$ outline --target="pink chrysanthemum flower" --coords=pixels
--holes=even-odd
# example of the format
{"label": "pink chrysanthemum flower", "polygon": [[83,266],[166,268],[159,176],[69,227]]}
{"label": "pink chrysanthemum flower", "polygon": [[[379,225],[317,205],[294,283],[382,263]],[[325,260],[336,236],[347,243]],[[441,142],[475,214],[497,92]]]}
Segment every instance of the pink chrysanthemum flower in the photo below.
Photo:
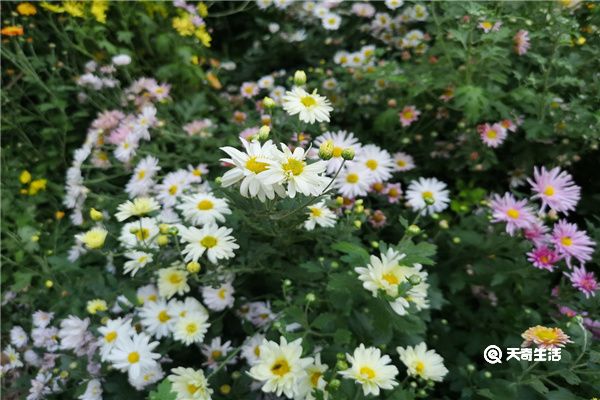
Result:
{"label": "pink chrysanthemum flower", "polygon": [[502,22],[497,22],[493,23],[489,21],[485,20],[478,24],[478,27],[484,31],[485,33],[489,33],[491,31],[498,31],[502,25]]}
{"label": "pink chrysanthemum flower", "polygon": [[410,126],[413,122],[417,121],[421,113],[415,106],[405,106],[401,112],[399,113],[400,119],[400,121],[403,127],[405,127]]}
{"label": "pink chrysanthemum flower", "polygon": [[552,242],[560,254],[566,257],[567,264],[571,269],[570,258],[575,258],[582,264],[591,259],[591,256],[594,251],[595,242],[591,240],[585,231],[580,231],[576,224],[569,223],[565,220],[559,220],[554,226],[552,234]]}
{"label": "pink chrysanthemum flower", "polygon": [[506,231],[510,236],[514,236],[516,230],[529,228],[535,221],[535,217],[532,210],[527,204],[527,200],[516,200],[510,193],[506,193],[503,197],[495,195],[491,202],[491,207],[493,211],[493,217],[492,222],[506,222]]}
{"label": "pink chrysanthemum flower", "polygon": [[500,120],[500,125],[507,130],[511,132],[515,132],[516,131],[518,126],[517,125],[516,123],[509,119],[505,119],[501,121]]}
{"label": "pink chrysanthemum flower", "polygon": [[584,315],[588,314],[584,312],[580,313],[573,309],[567,306],[558,306],[559,312],[563,315],[568,316],[566,317],[572,318],[578,315]]}
{"label": "pink chrysanthemum flower", "polygon": [[551,237],[548,235],[549,229],[542,221],[536,218],[530,227],[524,229],[523,234],[526,239],[532,242],[537,246],[539,246],[549,242]]}
{"label": "pink chrysanthemum flower", "polygon": [[558,166],[548,171],[542,166],[539,170],[536,166],[534,169],[534,180],[528,179],[533,191],[536,193],[532,198],[539,198],[542,202],[542,211],[547,206],[556,211],[566,213],[571,210],[574,210],[581,196],[580,194],[581,190],[573,181],[571,175],[565,171],[561,171]]}
{"label": "pink chrysanthemum flower", "polygon": [[562,347],[567,343],[572,343],[568,335],[567,335],[559,328],[550,328],[538,325],[539,326],[531,327],[521,334],[524,341],[520,347],[527,347],[533,344],[537,345],[540,348],[549,349],[558,347]]}
{"label": "pink chrysanthemum flower", "polygon": [[535,247],[531,252],[527,253],[528,259],[536,268],[545,269],[549,271],[552,271],[556,264],[562,257],[554,250],[546,246]]}
{"label": "pink chrysanthemum flower", "polygon": [[565,273],[566,276],[569,277],[574,288],[585,294],[584,295],[588,298],[595,295],[595,293],[599,288],[599,284],[597,279],[595,275],[591,272],[586,271],[585,267],[581,266],[582,267],[575,267],[572,273]]}
{"label": "pink chrysanthemum flower", "polygon": [[387,218],[383,211],[379,210],[375,210],[369,217],[368,220],[372,227],[378,228],[382,227],[386,224]]}
{"label": "pink chrysanthemum flower", "polygon": [[527,52],[530,47],[529,36],[529,32],[525,30],[519,30],[515,35],[513,39],[515,52],[519,55],[523,55],[527,53]]}
{"label": "pink chrysanthemum flower", "polygon": [[254,82],[245,82],[241,85],[240,89],[240,93],[242,97],[247,98],[252,98],[258,94],[259,90],[258,85]]}
{"label": "pink chrysanthemum flower", "polygon": [[488,146],[494,148],[498,147],[499,145],[503,143],[507,136],[507,131],[500,123],[496,123],[492,125],[487,123],[478,128],[481,138],[484,143]]}
{"label": "pink chrysanthemum flower", "polygon": [[402,193],[401,184],[399,183],[395,183],[391,184],[387,184],[384,191],[387,196],[389,203],[398,203],[401,197]]}

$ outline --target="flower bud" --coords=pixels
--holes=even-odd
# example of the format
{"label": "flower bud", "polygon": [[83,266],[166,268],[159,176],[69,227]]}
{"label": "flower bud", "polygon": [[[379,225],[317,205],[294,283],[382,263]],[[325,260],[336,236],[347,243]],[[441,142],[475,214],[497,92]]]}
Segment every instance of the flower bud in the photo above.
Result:
{"label": "flower bud", "polygon": [[45,286],[48,288],[52,288],[53,286],[53,281],[51,280],[46,280],[45,282]]}
{"label": "flower bud", "polygon": [[348,369],[348,365],[346,361],[344,360],[338,360],[336,364],[337,369],[341,370],[345,370]]}
{"label": "flower bud", "polygon": [[220,386],[220,390],[219,388],[221,394],[226,395],[230,393],[231,391],[231,386],[227,384],[224,384]]}
{"label": "flower bud", "polygon": [[471,364],[468,364],[467,366],[467,370],[470,372],[474,372],[476,369],[475,365]]}
{"label": "flower bud", "polygon": [[343,159],[349,161],[353,160],[355,156],[355,152],[353,148],[351,147],[347,147],[342,150],[342,154],[341,155]]}
{"label": "flower bud", "polygon": [[100,221],[104,218],[103,217],[102,213],[94,208],[91,208],[89,213],[90,217],[93,221]]}
{"label": "flower bud", "polygon": [[170,226],[168,224],[162,223],[159,226],[160,233],[163,234],[168,234],[169,232]]}
{"label": "flower bud", "polygon": [[172,235],[177,235],[179,232],[178,228],[174,226],[173,226],[169,228],[169,234]]}
{"label": "flower bud", "polygon": [[157,244],[160,246],[164,246],[168,244],[169,242],[169,237],[165,235],[159,235],[157,238]]}
{"label": "flower bud", "polygon": [[303,70],[299,70],[295,72],[294,77],[294,84],[297,86],[301,86],[305,84],[307,80],[307,78],[306,74]]}
{"label": "flower bud", "polygon": [[263,99],[263,106],[266,108],[271,108],[275,107],[275,103],[273,99],[267,96]]}
{"label": "flower bud", "polygon": [[358,229],[360,229],[362,225],[362,222],[359,220],[355,220],[353,224],[354,224],[354,226]]}
{"label": "flower bud", "polygon": [[488,371],[485,371],[484,373],[484,377],[488,379],[490,379],[492,377],[492,373]]}
{"label": "flower bud", "polygon": [[335,261],[334,261],[332,262],[331,263],[331,268],[336,269],[339,267],[339,263]]}
{"label": "flower bud", "polygon": [[305,295],[305,300],[310,303],[315,301],[316,299],[316,297],[314,293],[309,293]]}
{"label": "flower bud", "polygon": [[263,125],[259,130],[259,132],[258,137],[260,141],[266,141],[269,137],[270,131],[270,127],[266,125]]}
{"label": "flower bud", "polygon": [[338,379],[333,379],[329,382],[328,387],[329,389],[334,390],[338,390],[341,385],[341,381]]}
{"label": "flower bud", "polygon": [[379,248],[379,243],[376,241],[371,241],[371,247],[375,248]]}
{"label": "flower bud", "polygon": [[186,266],[187,271],[192,274],[197,273],[201,270],[201,265],[196,261],[190,261]]}
{"label": "flower bud", "polygon": [[455,244],[459,244],[461,241],[462,240],[458,237],[454,237],[453,236],[452,241]]}
{"label": "flower bud", "polygon": [[449,227],[448,221],[446,220],[443,220],[439,221],[439,227],[442,229],[448,229]]}
{"label": "flower bud", "polygon": [[335,200],[337,205],[341,206],[342,204],[343,206],[344,200],[342,196],[341,196],[337,196]]}
{"label": "flower bud", "polygon": [[26,184],[30,182],[32,178],[31,174],[26,170],[23,170],[20,175],[19,177],[19,181],[23,184]]}
{"label": "flower bud", "polygon": [[415,274],[411,275],[410,275],[408,279],[411,285],[415,286],[421,283],[421,278],[419,275]]}
{"label": "flower bud", "polygon": [[407,232],[411,235],[416,235],[420,233],[421,231],[420,227],[414,224],[413,224],[409,226],[408,225]]}
{"label": "flower bud", "polygon": [[283,282],[284,286],[287,286],[288,287],[292,285],[292,284],[291,280],[287,279],[286,278]]}
{"label": "flower bud", "polygon": [[320,145],[318,154],[321,159],[324,160],[329,160],[333,157],[334,145],[333,141],[331,139],[325,141]]}

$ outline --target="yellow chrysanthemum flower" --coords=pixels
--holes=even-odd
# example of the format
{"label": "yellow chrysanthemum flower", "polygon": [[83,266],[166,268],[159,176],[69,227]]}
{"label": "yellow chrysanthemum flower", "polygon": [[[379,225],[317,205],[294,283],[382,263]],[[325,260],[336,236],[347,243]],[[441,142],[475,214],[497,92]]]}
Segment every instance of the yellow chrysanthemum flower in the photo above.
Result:
{"label": "yellow chrysanthemum flower", "polygon": [[182,36],[190,36],[194,34],[195,28],[192,22],[189,14],[181,17],[177,17],[173,18],[172,23],[173,28]]}
{"label": "yellow chrysanthemum flower", "polygon": [[74,17],[76,17],[83,18],[85,13],[84,10],[84,3],[79,1],[65,1],[61,4],[63,4],[63,8],[65,12]]}
{"label": "yellow chrysanthemum flower", "polygon": [[107,309],[107,303],[105,300],[99,299],[95,299],[87,302],[87,306],[86,308],[88,313],[91,314],[96,314],[97,312],[106,311]]}
{"label": "yellow chrysanthemum flower", "polygon": [[36,7],[32,4],[27,2],[23,3],[20,3],[17,7],[17,11],[20,15],[25,16],[29,16],[34,15],[38,12],[37,11]]}
{"label": "yellow chrysanthemum flower", "polygon": [[91,6],[90,11],[96,20],[97,22],[104,23],[106,22],[106,13],[109,7],[109,5],[108,1],[102,0],[94,0]]}
{"label": "yellow chrysanthemum flower", "polygon": [[200,27],[195,31],[195,35],[201,42],[205,47],[210,47],[212,38],[211,37],[204,27]]}
{"label": "yellow chrysanthemum flower", "polygon": [[97,227],[98,228],[93,228],[86,232],[82,234],[77,235],[76,238],[86,245],[86,247],[90,249],[98,249],[103,247],[106,237],[108,232],[105,229]]}
{"label": "yellow chrysanthemum flower", "polygon": [[43,2],[39,5],[43,8],[51,12],[58,13],[62,13],[65,11],[63,7],[47,2]]}
{"label": "yellow chrysanthemum flower", "polygon": [[19,182],[20,180],[21,184],[26,184],[30,182],[32,178],[31,174],[27,170],[23,170],[20,175],[19,178]]}
{"label": "yellow chrysanthemum flower", "polygon": [[32,196],[37,194],[38,192],[42,190],[46,190],[47,179],[36,179],[30,183],[28,194]]}
{"label": "yellow chrysanthemum flower", "polygon": [[200,16],[204,18],[205,17],[208,15],[208,9],[205,3],[201,2],[197,4],[197,10]]}

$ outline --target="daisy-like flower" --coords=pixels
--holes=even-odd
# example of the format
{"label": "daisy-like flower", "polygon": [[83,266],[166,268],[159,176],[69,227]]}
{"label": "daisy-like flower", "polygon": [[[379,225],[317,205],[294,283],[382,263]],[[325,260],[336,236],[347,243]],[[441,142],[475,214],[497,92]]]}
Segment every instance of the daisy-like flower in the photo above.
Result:
{"label": "daisy-like flower", "polygon": [[247,98],[252,98],[256,96],[259,92],[259,88],[257,84],[254,82],[244,82],[240,88],[240,93],[242,97]]}
{"label": "daisy-like flower", "polygon": [[536,246],[540,246],[545,244],[551,240],[548,234],[549,229],[540,219],[536,218],[532,224],[527,228],[523,229],[523,234],[526,239],[532,241]]}
{"label": "daisy-like flower", "polygon": [[218,287],[206,286],[202,287],[202,295],[204,302],[209,309],[213,311],[223,311],[224,309],[233,307],[234,301],[234,296],[235,291],[231,281],[222,282]]}
{"label": "daisy-like flower", "polygon": [[170,207],[174,206],[177,201],[177,197],[179,196],[189,187],[188,172],[184,170],[172,172],[165,176],[161,184],[157,185],[156,189],[158,193],[157,196],[158,200],[161,201],[164,206]]}
{"label": "daisy-like flower", "polygon": [[123,246],[127,248],[144,247],[148,247],[153,248],[157,247],[156,239],[160,231],[155,219],[153,218],[144,217],[134,222],[127,223],[122,228],[119,240]]}
{"label": "daisy-like flower", "polygon": [[404,4],[404,1],[402,0],[385,0],[385,3],[386,7],[392,10],[394,10],[400,7]]}
{"label": "daisy-like flower", "polygon": [[401,112],[399,113],[401,125],[404,127],[406,127],[410,126],[413,122],[417,121],[421,113],[415,106],[405,106]]}
{"label": "daisy-like flower", "polygon": [[124,372],[127,371],[130,378],[135,379],[144,373],[144,371],[154,368],[158,365],[157,360],[162,355],[152,352],[159,344],[159,341],[150,342],[151,338],[143,332],[138,334],[134,334],[130,337],[125,337],[117,343],[115,347],[109,355],[108,360],[112,363],[115,368]]}
{"label": "daisy-like flower", "polygon": [[233,230],[229,228],[221,227],[214,225],[206,225],[200,229],[193,227],[186,228],[182,226],[179,230],[179,236],[184,243],[188,243],[183,251],[186,262],[193,261],[197,261],[204,253],[212,264],[217,264],[219,260],[232,258],[235,256],[234,251],[240,247],[236,242],[234,237],[230,235]]}
{"label": "daisy-like flower", "polygon": [[415,165],[413,157],[403,152],[396,152],[393,157],[394,165],[394,170],[402,172],[411,170],[415,168]]}
{"label": "daisy-like flower", "polygon": [[496,123],[492,125],[487,123],[478,127],[482,141],[489,147],[494,148],[498,147],[499,145],[503,143],[507,136],[507,131],[500,123]]}
{"label": "daisy-like flower", "polygon": [[309,211],[307,214],[308,218],[304,223],[304,228],[309,231],[313,230],[317,225],[322,227],[327,228],[335,226],[337,217],[334,212],[333,212],[326,206],[325,201],[322,201],[307,207]]}
{"label": "daisy-like flower", "polygon": [[549,171],[544,167],[539,168],[535,167],[533,180],[527,179],[535,194],[532,198],[539,198],[542,202],[542,210],[548,207],[558,212],[568,213],[568,211],[574,210],[581,196],[581,188],[574,183],[570,174],[565,171],[561,171],[559,167],[555,167]]}
{"label": "daisy-like flower", "polygon": [[545,269],[549,271],[552,271],[556,265],[555,264],[560,261],[561,257],[556,251],[544,245],[535,248],[530,252],[527,253],[528,259],[536,268]]}
{"label": "daisy-like flower", "polygon": [[506,192],[504,196],[495,195],[492,200],[490,206],[493,211],[492,218],[493,216],[492,222],[506,222],[506,231],[510,236],[514,236],[517,230],[529,228],[536,220],[533,210],[527,204],[527,200],[516,200],[513,195]]}
{"label": "daisy-like flower", "polygon": [[141,251],[131,251],[124,254],[130,260],[124,263],[124,274],[131,274],[132,277],[141,269],[153,261],[153,254]]}
{"label": "daisy-like flower", "polygon": [[247,338],[247,339],[242,347],[241,354],[242,357],[245,358],[249,365],[252,366],[258,362],[260,354],[260,347],[263,343],[265,338],[262,334],[255,334],[254,336]]}
{"label": "daisy-like flower", "polygon": [[307,400],[315,400],[314,395],[316,391],[324,392],[324,398],[328,398],[328,394],[325,390],[327,383],[324,378],[324,374],[328,369],[328,365],[321,363],[321,353],[316,353],[314,362],[306,368],[307,375],[304,381],[300,385],[300,390],[304,389],[305,394],[299,398],[304,398]]}
{"label": "daisy-like flower", "polygon": [[569,277],[574,288],[585,294],[586,298],[588,298],[595,295],[595,293],[600,287],[597,279],[593,272],[586,271],[585,266],[579,267],[574,267],[572,273],[565,273],[566,276]]}
{"label": "daisy-like flower", "polygon": [[163,268],[158,271],[158,277],[157,282],[159,294],[162,297],[168,299],[175,295],[175,294],[182,295],[186,293],[191,289],[187,282],[188,272],[176,265],[167,268]]}
{"label": "daisy-like flower", "polygon": [[534,344],[541,348],[548,349],[559,347],[564,347],[565,344],[572,343],[568,335],[567,335],[559,328],[550,328],[538,325],[528,329],[521,335],[524,341],[520,347],[528,347]]}
{"label": "daisy-like flower", "polygon": [[188,181],[191,183],[198,183],[202,182],[203,176],[205,176],[209,172],[208,168],[206,164],[201,163],[196,166],[190,165],[188,165],[187,169],[189,173],[188,177]]}
{"label": "daisy-like flower", "polygon": [[361,343],[359,347],[355,349],[353,355],[346,354],[347,361],[352,364],[349,369],[338,372],[345,378],[354,380],[361,385],[365,396],[372,394],[376,396],[380,395],[380,389],[392,389],[399,384],[394,378],[398,374],[398,370],[394,365],[390,365],[392,361],[388,355],[382,355],[379,349],[372,347],[365,348],[364,344]]}
{"label": "daisy-like flower", "polygon": [[304,122],[308,123],[323,122],[330,122],[329,114],[333,109],[329,100],[325,97],[318,94],[316,89],[311,93],[306,92],[305,90],[299,87],[293,87],[291,91],[287,91],[285,96],[283,98],[282,104],[285,111],[290,115],[294,115],[299,114],[299,119]]}
{"label": "daisy-like flower", "polygon": [[43,328],[47,327],[52,320],[54,316],[54,312],[46,312],[39,310],[35,312],[34,312],[32,316],[33,325],[38,328]]}
{"label": "daisy-like flower", "polygon": [[287,195],[292,198],[298,193],[308,196],[318,196],[329,181],[324,175],[326,164],[324,161],[317,161],[311,164],[307,164],[306,159],[306,154],[304,148],[296,147],[293,152],[284,144],[281,144],[282,151],[277,150],[273,150],[273,160],[269,160],[269,168],[260,174],[258,177],[265,185],[272,185],[285,184],[287,187]]}
{"label": "daisy-like flower", "polygon": [[529,32],[525,30],[519,30],[513,38],[515,52],[520,56],[526,54],[530,46],[529,36]]}
{"label": "daisy-like flower", "polygon": [[357,16],[365,18],[370,18],[374,15],[376,10],[375,9],[371,4],[367,3],[353,3],[352,10],[353,13]]}
{"label": "daisy-like flower", "polygon": [[389,153],[375,145],[372,144],[368,145],[362,146],[355,159],[354,162],[361,165],[367,169],[371,175],[374,182],[382,182],[387,180],[391,177],[391,173],[393,168],[393,160]]}
{"label": "daisy-like flower", "polygon": [[20,326],[14,326],[10,331],[10,341],[12,345],[13,345],[17,348],[21,348],[25,346],[28,342],[28,336],[24,329]]}
{"label": "daisy-like flower", "polygon": [[98,332],[103,336],[99,339],[100,349],[100,353],[102,361],[107,361],[108,356],[115,346],[118,341],[125,337],[129,337],[136,332],[131,325],[130,321],[119,318],[114,320],[108,320],[105,325],[98,328]]}
{"label": "daisy-like flower", "polygon": [[226,221],[224,216],[232,213],[228,206],[226,201],[218,198],[210,194],[204,193],[199,193],[194,195],[184,197],[181,204],[176,207],[182,212],[184,218],[189,222],[195,225],[203,225]]}
{"label": "daisy-like flower", "polygon": [[407,281],[409,276],[413,274],[416,269],[400,264],[400,262],[406,255],[398,252],[389,247],[386,253],[381,253],[381,258],[374,255],[370,255],[370,263],[365,267],[359,267],[354,269],[359,275],[359,280],[363,281],[363,286],[366,290],[370,291],[373,297],[377,297],[379,291],[384,291],[386,295],[394,298],[398,296],[398,288],[400,284]]}
{"label": "daisy-like flower", "polygon": [[208,317],[208,312],[204,306],[196,299],[192,297],[186,297],[184,301],[180,301],[176,299],[171,299],[169,302],[169,309],[171,314],[177,317],[183,317],[190,313],[200,313],[204,314]]}
{"label": "daisy-like flower", "polygon": [[406,192],[406,198],[410,206],[415,212],[419,212],[423,215],[431,214],[440,212],[446,209],[450,201],[449,196],[449,192],[445,183],[440,181],[435,178],[419,178],[419,179],[411,182]]}
{"label": "daisy-like flower", "polygon": [[360,165],[351,165],[353,166],[348,166],[342,170],[336,179],[335,186],[340,194],[347,198],[352,198],[364,196],[368,194],[369,189],[374,182],[373,177],[369,170]]}
{"label": "daisy-like flower", "polygon": [[160,209],[160,205],[153,198],[149,197],[140,197],[135,199],[132,201],[128,201],[119,205],[118,207],[118,211],[115,216],[119,222],[121,222],[133,216],[143,216]]}
{"label": "daisy-like flower", "polygon": [[388,202],[392,204],[397,203],[398,203],[402,194],[401,184],[399,183],[396,183],[392,184],[387,184],[384,190],[384,192],[388,199]]}
{"label": "daisy-like flower", "polygon": [[448,369],[444,366],[442,357],[435,352],[435,350],[427,350],[427,345],[423,342],[413,347],[408,345],[406,348],[401,347],[397,347],[397,352],[399,353],[400,359],[407,367],[408,376],[418,376],[426,380],[432,380],[440,383],[448,372]]}
{"label": "daisy-like flower", "polygon": [[325,142],[329,140],[333,141],[333,149],[332,158],[327,161],[327,174],[332,175],[339,169],[343,162],[342,153],[345,148],[353,148],[355,152],[359,151],[361,145],[355,137],[353,133],[340,130],[336,132],[326,132],[314,140],[315,147],[320,147]]}
{"label": "daisy-like flower", "polygon": [[101,227],[95,227],[82,234],[79,234],[74,237],[80,242],[84,244],[88,249],[98,249],[103,247],[108,231]]}
{"label": "daisy-like flower", "polygon": [[305,370],[313,361],[313,357],[301,358],[303,350],[301,344],[303,339],[298,339],[290,343],[282,336],[279,344],[273,341],[264,340],[263,344],[260,346],[258,362],[249,370],[248,375],[254,379],[263,383],[262,391],[266,393],[274,393],[278,396],[284,395],[289,398],[294,398],[298,393],[298,383],[304,379],[307,374]]}
{"label": "daisy-like flower", "polygon": [[591,240],[585,231],[580,231],[576,224],[569,223],[565,220],[559,220],[554,226],[552,233],[552,242],[557,250],[561,255],[565,256],[568,266],[571,267],[571,258],[575,258],[582,264],[590,260],[594,251],[595,242]]}
{"label": "daisy-like flower", "polygon": [[156,302],[158,298],[158,291],[155,285],[150,284],[140,287],[136,292],[136,296],[138,303],[142,305],[148,302]]}
{"label": "daisy-like flower", "polygon": [[323,28],[327,30],[335,30],[339,29],[342,20],[340,16],[338,14],[332,13],[327,13],[327,14],[323,16],[322,20],[321,20]]}
{"label": "daisy-like flower", "polygon": [[213,390],[208,386],[208,382],[202,370],[196,370],[189,368],[178,367],[171,370],[172,374],[166,378],[172,383],[172,389],[176,394],[176,400],[210,400]]}
{"label": "daisy-like flower", "polygon": [[176,318],[177,319],[172,326],[173,336],[174,339],[183,343],[188,346],[194,343],[202,343],[206,333],[210,325],[208,322],[208,314],[201,312],[187,312],[185,316]]}
{"label": "daisy-like flower", "polygon": [[[164,377],[164,372],[159,363],[156,366],[146,370],[137,378],[128,380],[129,384],[135,388],[140,391],[152,384],[162,380]],[[97,400],[102,400],[101,398]]]}
{"label": "daisy-like flower", "polygon": [[163,298],[154,302],[146,302],[140,310],[140,314],[141,322],[147,332],[159,339],[169,336],[171,325],[173,324],[175,316],[169,305]]}
{"label": "daisy-like flower", "polygon": [[138,163],[130,180],[126,186],[125,190],[130,197],[143,196],[147,195],[154,184],[153,178],[157,172],[161,169],[158,165],[158,159],[152,156],[147,156]]}
{"label": "daisy-like flower", "polygon": [[80,400],[102,400],[102,393],[103,393],[101,384],[100,380],[96,379],[92,379],[87,383],[86,389],[84,393],[77,398]]}
{"label": "daisy-like flower", "polygon": [[8,363],[2,365],[2,369],[4,373],[4,371],[22,367],[23,364],[20,358],[20,354],[9,344],[2,352],[3,355],[6,356]]}
{"label": "daisy-like flower", "polygon": [[502,24],[501,22],[497,22],[493,23],[489,21],[485,20],[478,24],[478,27],[484,31],[484,33],[488,33],[491,31],[498,31],[500,28]]}
{"label": "daisy-like flower", "polygon": [[96,313],[105,311],[108,309],[106,300],[100,299],[94,299],[89,301],[88,300],[86,307],[86,311],[90,314],[96,314]]}
{"label": "daisy-like flower", "polygon": [[275,147],[270,140],[261,145],[259,141],[249,142],[242,138],[240,138],[246,152],[242,152],[232,147],[222,147],[221,150],[228,154],[232,158],[221,159],[221,161],[235,166],[225,173],[222,178],[222,187],[228,187],[241,181],[240,192],[243,197],[258,197],[260,201],[264,202],[266,198],[273,199],[276,193],[281,196],[285,196],[285,191],[281,185],[267,185],[257,176],[268,169]]}
{"label": "daisy-like flower", "polygon": [[[221,337],[217,337],[212,340],[210,344],[206,344],[201,347],[201,352],[207,359],[202,365],[206,366],[210,369],[214,369],[218,366],[220,361],[226,359],[228,354],[232,348],[230,340],[224,343],[222,343]],[[227,361],[226,365],[236,364],[237,360],[236,357],[232,357],[231,359]]]}
{"label": "daisy-like flower", "polygon": [[274,77],[271,75],[266,75],[258,80],[258,87],[262,89],[272,89],[274,85]]}

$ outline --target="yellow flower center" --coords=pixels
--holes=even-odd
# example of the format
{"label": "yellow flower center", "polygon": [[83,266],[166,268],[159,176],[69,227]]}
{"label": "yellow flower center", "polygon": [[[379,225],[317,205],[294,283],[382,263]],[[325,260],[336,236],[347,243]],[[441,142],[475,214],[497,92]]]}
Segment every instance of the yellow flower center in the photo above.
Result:
{"label": "yellow flower center", "polygon": [[494,139],[498,136],[497,135],[496,131],[492,130],[488,130],[486,134],[486,136],[490,139]]}
{"label": "yellow flower center", "polygon": [[413,117],[413,112],[411,111],[404,111],[403,114],[402,113],[404,119],[412,119]]}
{"label": "yellow flower center", "polygon": [[300,175],[303,172],[305,163],[302,161],[292,158],[288,158],[287,162],[284,164],[282,166],[285,172],[289,175],[290,173],[296,176]]}
{"label": "yellow flower center", "polygon": [[226,293],[226,289],[224,288],[223,288],[218,291],[218,297],[224,300],[225,298]]}
{"label": "yellow flower center", "polygon": [[422,194],[422,198],[425,200],[433,200],[433,193],[430,191],[424,191]]}
{"label": "yellow flower center", "polygon": [[149,238],[150,234],[149,230],[146,228],[140,228],[142,229],[138,229],[135,234],[138,240],[141,241],[145,240]]}
{"label": "yellow flower center", "polygon": [[170,185],[169,191],[168,189],[170,195],[175,195],[177,193],[178,187],[177,185],[172,185],[171,187]]}
{"label": "yellow flower center", "polygon": [[213,208],[213,204],[210,200],[206,200],[206,199],[201,201],[197,204],[197,208],[200,210],[204,211],[209,210]]}
{"label": "yellow flower center", "polygon": [[194,323],[190,323],[188,324],[187,324],[185,329],[188,334],[192,335],[196,333],[198,329],[198,326]]}
{"label": "yellow flower center", "polygon": [[309,95],[302,97],[300,101],[305,107],[310,108],[318,104],[317,103],[317,102],[313,96]]}
{"label": "yellow flower center", "polygon": [[492,24],[492,23],[488,21],[483,21],[485,22],[482,22],[481,26],[486,30],[487,30],[491,29],[493,25]]}
{"label": "yellow flower center", "polygon": [[343,149],[340,147],[335,146],[333,150],[333,157],[339,158],[341,156]]}
{"label": "yellow flower center", "polygon": [[106,334],[105,337],[106,342],[110,343],[114,341],[117,337],[117,332],[115,331],[111,331]]}
{"label": "yellow flower center", "polygon": [[260,356],[260,346],[255,346],[254,350],[254,354],[258,357]]}
{"label": "yellow flower center", "polygon": [[535,331],[535,336],[542,341],[546,342],[550,342],[556,340],[557,338],[557,334],[555,330],[550,328],[542,328],[544,329],[539,329],[536,333]]}
{"label": "yellow flower center", "polygon": [[190,395],[191,394],[195,394],[196,391],[199,390],[199,387],[191,383],[187,385],[187,389]]}
{"label": "yellow flower center", "polygon": [[372,380],[375,376],[376,375],[374,370],[369,367],[365,366],[362,366],[359,371],[361,375],[362,376],[370,380],[371,378]]}
{"label": "yellow flower center", "polygon": [[215,247],[217,244],[218,243],[217,238],[214,237],[214,236],[206,235],[200,242],[200,244],[204,247],[209,249]]}
{"label": "yellow flower center", "polygon": [[138,172],[137,177],[138,180],[142,180],[145,176],[146,175],[146,171],[144,170],[142,170]]}
{"label": "yellow flower center", "polygon": [[166,310],[162,310],[158,315],[158,319],[161,323],[165,323],[170,320],[170,316],[168,314]]}
{"label": "yellow flower center", "polygon": [[376,160],[373,160],[371,159],[366,162],[366,165],[369,169],[374,170],[378,167],[378,164]]}
{"label": "yellow flower center", "polygon": [[404,167],[408,164],[407,163],[405,160],[399,159],[401,160],[397,160],[396,163],[399,167]]}
{"label": "yellow flower center", "polygon": [[555,192],[554,186],[548,185],[545,189],[543,193],[547,196],[553,196]]}
{"label": "yellow flower center", "polygon": [[316,387],[320,378],[322,375],[322,373],[318,372],[314,372],[311,376],[310,378],[312,387]]}
{"label": "yellow flower center", "polygon": [[290,367],[286,359],[282,358],[281,358],[277,360],[276,360],[274,364],[272,365],[271,370],[272,373],[280,377],[284,376],[285,375],[290,372]]}
{"label": "yellow flower center", "polygon": [[192,169],[192,173],[194,176],[198,176],[198,177],[202,175],[202,171],[201,171],[198,169],[194,169],[193,171]]}
{"label": "yellow flower center", "polygon": [[392,273],[385,273],[387,274],[383,274],[382,278],[386,281],[391,285],[397,285],[399,282],[398,278]]}
{"label": "yellow flower center", "polygon": [[322,210],[317,207],[312,207],[310,208],[311,214],[314,218],[319,217],[322,215]]}
{"label": "yellow flower center", "polygon": [[572,244],[572,239],[570,237],[566,236],[560,239],[561,243],[565,246],[571,246]]}
{"label": "yellow flower center", "polygon": [[422,375],[424,371],[425,367],[424,363],[421,361],[417,361],[415,365],[415,369],[417,373],[417,374]]}
{"label": "yellow flower center", "polygon": [[129,353],[128,358],[128,362],[132,364],[139,362],[140,358],[140,356],[138,352],[134,351],[134,352]]}
{"label": "yellow flower center", "polygon": [[222,356],[222,352],[219,350],[215,350],[211,352],[211,356],[213,360],[217,360],[218,359]]}
{"label": "yellow flower center", "polygon": [[257,174],[266,170],[268,166],[268,164],[263,162],[256,161],[256,157],[252,157],[247,160],[245,167],[252,172],[256,174]]}
{"label": "yellow flower center", "polygon": [[349,183],[354,184],[358,182],[359,178],[359,176],[358,175],[354,173],[351,173],[346,176],[346,181]]}
{"label": "yellow flower center", "polygon": [[181,275],[177,273],[174,273],[169,276],[169,282],[174,285],[180,284],[181,283],[183,279]]}
{"label": "yellow flower center", "polygon": [[388,195],[391,197],[397,197],[399,194],[397,189],[393,188],[392,188],[388,191]]}
{"label": "yellow flower center", "polygon": [[519,218],[520,214],[516,209],[512,208],[510,208],[506,213],[510,218],[515,219]]}

